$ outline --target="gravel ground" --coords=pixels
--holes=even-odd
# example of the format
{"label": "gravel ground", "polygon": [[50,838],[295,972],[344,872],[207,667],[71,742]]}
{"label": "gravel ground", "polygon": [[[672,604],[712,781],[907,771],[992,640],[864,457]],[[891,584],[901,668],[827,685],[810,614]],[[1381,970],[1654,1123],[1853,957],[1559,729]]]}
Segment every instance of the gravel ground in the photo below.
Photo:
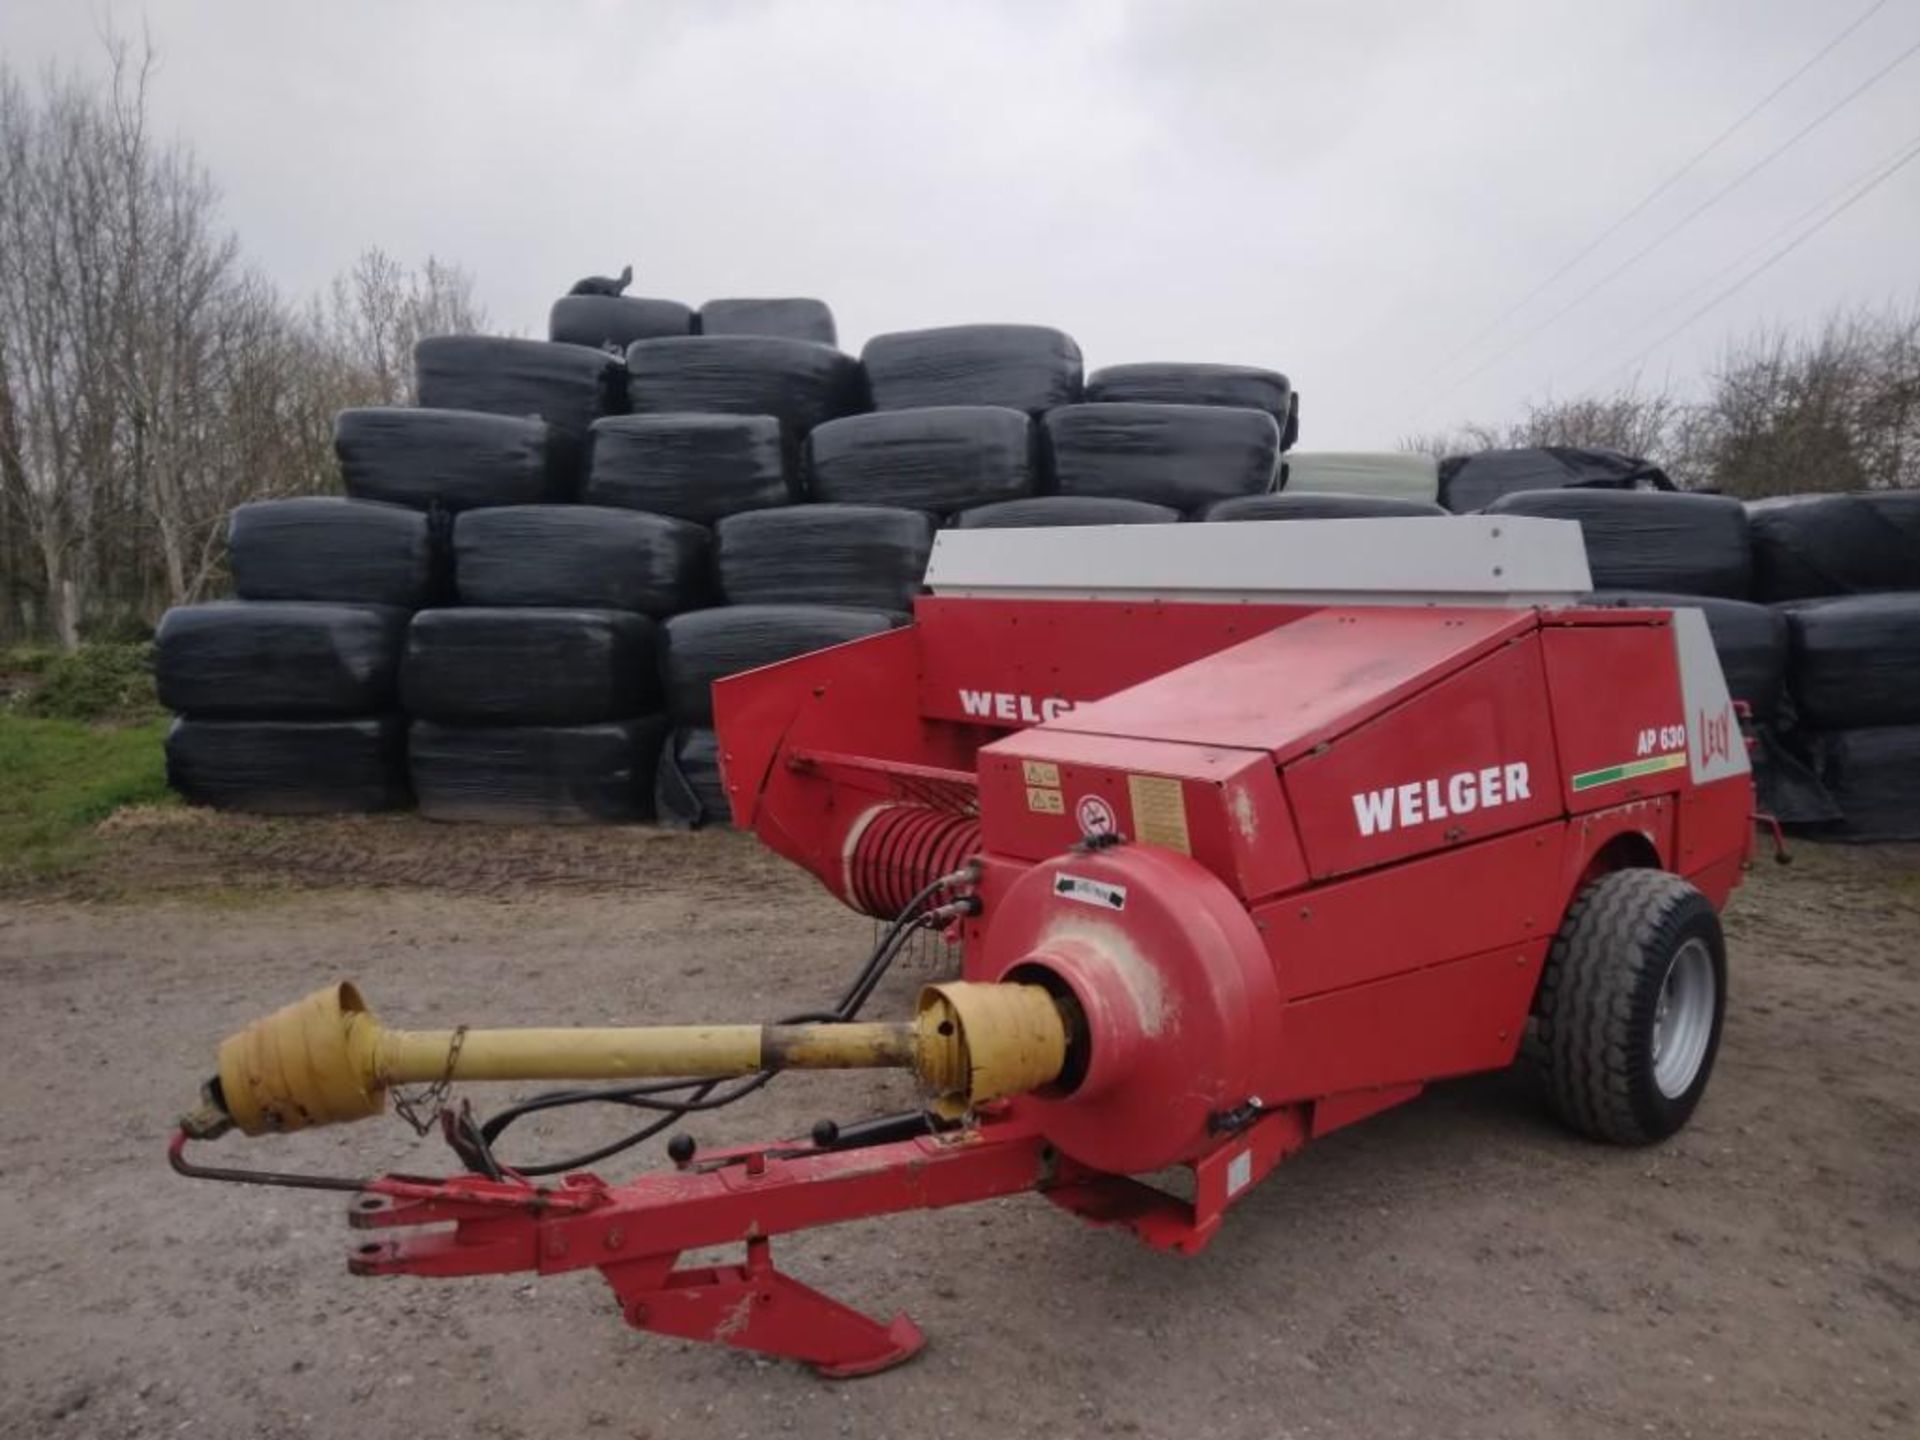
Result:
{"label": "gravel ground", "polygon": [[[190,1184],[165,1170],[163,1141],[225,1032],[333,976],[353,976],[394,1023],[760,1018],[831,992],[872,936],[810,881],[736,835],[446,829],[405,817],[291,824],[159,811],[117,819],[102,859],[60,890],[0,896],[0,1044],[0,1436],[430,1437],[875,1435],[1226,1436],[1854,1436],[1920,1434],[1920,850],[1802,847],[1792,868],[1758,867],[1729,913],[1734,995],[1716,1080],[1689,1131],[1657,1150],[1607,1151],[1557,1132],[1515,1076],[1458,1082],[1308,1149],[1244,1200],[1206,1254],[1184,1261],[1078,1225],[1034,1197],[853,1225],[786,1241],[781,1257],[797,1274],[877,1314],[909,1308],[932,1338],[913,1364],[870,1380],[832,1385],[797,1367],[627,1331],[597,1277],[367,1281],[346,1275],[343,1205],[327,1195]],[[888,1078],[796,1076],[697,1130],[706,1142],[793,1133],[820,1116],[870,1113],[904,1097]],[[337,1171],[444,1168],[441,1151],[388,1121],[226,1150],[231,1161]],[[943,958],[922,954],[887,982],[875,1009],[898,1008]]]}

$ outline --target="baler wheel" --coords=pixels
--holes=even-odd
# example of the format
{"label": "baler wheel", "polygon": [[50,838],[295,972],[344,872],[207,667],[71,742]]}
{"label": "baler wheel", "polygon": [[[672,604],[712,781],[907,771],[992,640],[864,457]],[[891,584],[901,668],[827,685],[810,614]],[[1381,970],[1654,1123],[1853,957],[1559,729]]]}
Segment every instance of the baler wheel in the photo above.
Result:
{"label": "baler wheel", "polygon": [[1543,1080],[1549,1106],[1564,1124],[1592,1138],[1621,1145],[1645,1145],[1668,1138],[1686,1124],[1706,1087],[1719,1044],[1726,996],[1725,948],[1718,917],[1706,897],[1677,875],[1654,869],[1628,869],[1605,874],[1580,893],[1563,920],[1542,973],[1528,1049]]}

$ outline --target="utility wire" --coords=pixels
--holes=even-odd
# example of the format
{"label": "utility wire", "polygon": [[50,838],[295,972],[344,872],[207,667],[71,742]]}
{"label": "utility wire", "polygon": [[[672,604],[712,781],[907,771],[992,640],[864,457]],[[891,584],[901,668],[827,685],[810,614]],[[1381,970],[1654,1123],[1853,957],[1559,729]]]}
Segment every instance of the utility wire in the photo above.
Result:
{"label": "utility wire", "polygon": [[1747,181],[1865,93],[1920,50],[1920,41],[1916,41],[1750,166],[1745,169],[1641,248],[1579,293],[1575,297],[1432,396],[1437,402],[1511,355],[1634,266]]}
{"label": "utility wire", "polygon": [[[1811,205],[1730,262],[1717,267],[1710,275],[1621,333],[1616,339],[1629,339],[1648,330],[1716,284],[1725,275],[1736,272],[1820,213],[1852,201],[1862,186],[1871,190],[1920,153],[1920,136],[1916,136]],[[1638,363],[1638,358],[1592,373],[1595,382]],[[1589,383],[1575,388],[1583,391],[1593,388]]]}
{"label": "utility wire", "polygon": [[1761,275],[1765,273],[1920,156],[1920,144],[1916,144],[1901,158],[1845,200],[1811,227],[1777,250],[1755,269],[1725,288],[1705,304],[1698,308],[1626,363],[1628,368],[1637,365]]}
{"label": "utility wire", "polygon": [[1444,370],[1480,343],[1599,248],[1689,174],[1722,145],[1884,7],[1888,0],[1877,0],[1786,77],[1565,262],[1437,364],[1434,374]]}

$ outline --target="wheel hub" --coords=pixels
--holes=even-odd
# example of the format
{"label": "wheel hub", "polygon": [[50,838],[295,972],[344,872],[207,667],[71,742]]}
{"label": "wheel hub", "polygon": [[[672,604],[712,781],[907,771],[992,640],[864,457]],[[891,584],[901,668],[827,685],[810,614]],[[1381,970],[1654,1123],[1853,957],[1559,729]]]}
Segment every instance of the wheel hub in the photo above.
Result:
{"label": "wheel hub", "polygon": [[1663,1096],[1677,1100],[1691,1088],[1699,1074],[1711,1038],[1716,1001],[1716,981],[1711,954],[1704,939],[1692,938],[1679,948],[1670,963],[1656,1003],[1652,1049],[1654,1080]]}

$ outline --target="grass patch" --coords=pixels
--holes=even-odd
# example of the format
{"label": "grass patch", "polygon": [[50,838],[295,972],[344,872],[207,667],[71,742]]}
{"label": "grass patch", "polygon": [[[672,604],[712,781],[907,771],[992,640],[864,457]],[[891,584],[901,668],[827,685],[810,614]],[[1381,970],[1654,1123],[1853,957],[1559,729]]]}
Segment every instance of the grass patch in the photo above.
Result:
{"label": "grass patch", "polygon": [[96,725],[74,720],[42,718],[0,711],[0,881],[56,877],[87,861],[95,846],[94,827],[124,805],[172,803],[165,779],[163,744],[167,721],[158,718],[132,725]]}

